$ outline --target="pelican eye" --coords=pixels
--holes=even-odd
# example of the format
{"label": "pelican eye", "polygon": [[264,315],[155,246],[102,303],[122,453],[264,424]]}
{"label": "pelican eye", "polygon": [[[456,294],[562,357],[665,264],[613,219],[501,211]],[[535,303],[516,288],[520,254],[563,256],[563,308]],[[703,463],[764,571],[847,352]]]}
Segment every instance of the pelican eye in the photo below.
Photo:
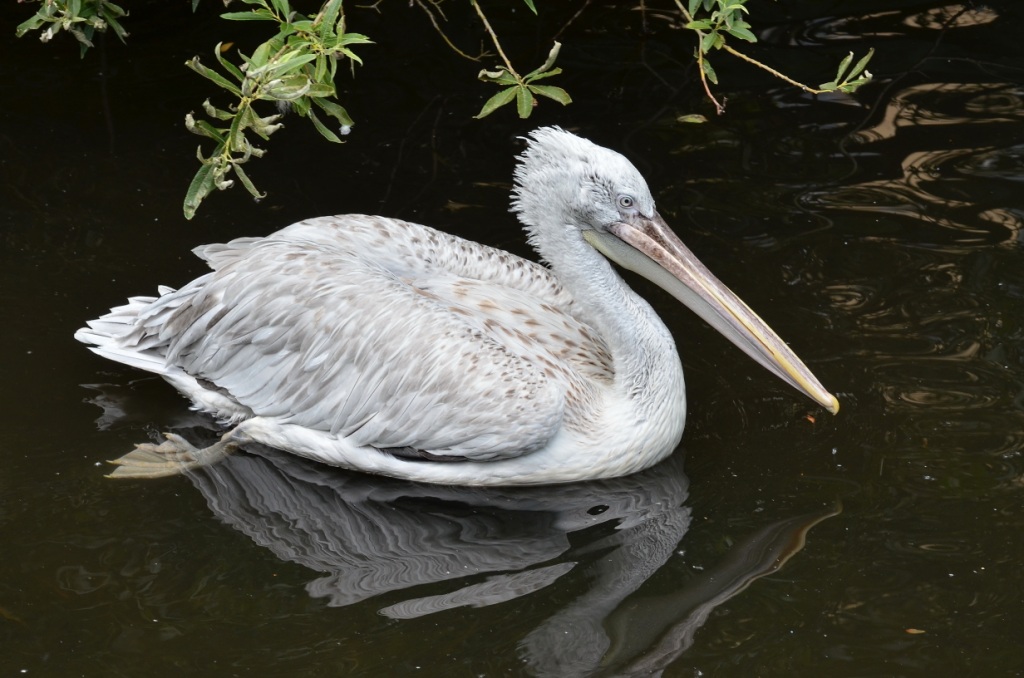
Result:
{"label": "pelican eye", "polygon": [[618,206],[623,209],[631,209],[635,206],[635,201],[633,197],[628,195],[621,195],[618,199]]}

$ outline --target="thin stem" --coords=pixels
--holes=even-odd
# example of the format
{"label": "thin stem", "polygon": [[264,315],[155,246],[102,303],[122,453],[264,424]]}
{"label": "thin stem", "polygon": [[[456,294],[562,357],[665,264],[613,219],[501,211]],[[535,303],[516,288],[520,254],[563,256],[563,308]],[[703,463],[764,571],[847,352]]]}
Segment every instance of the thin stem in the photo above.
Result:
{"label": "thin stem", "polygon": [[675,0],[675,4],[679,10],[688,22],[693,22],[693,17],[689,13],[686,8],[682,3],[681,0]]}
{"label": "thin stem", "polygon": [[815,89],[797,81],[761,62],[746,55],[731,47],[727,44],[723,44],[722,47],[725,51],[766,71],[776,77],[809,93],[816,94],[823,94],[826,90]]}
{"label": "thin stem", "polygon": [[477,0],[470,0],[471,4],[480,18],[486,30],[490,36],[495,47],[499,55],[504,62],[507,70],[517,81],[522,82],[522,78],[515,70],[510,61],[504,52],[501,46],[497,36],[479,5]]}
{"label": "thin stem", "polygon": [[440,26],[433,12],[420,0],[414,0],[415,4],[421,8],[427,15],[436,31],[442,38],[449,47],[451,49],[460,56],[472,61],[479,62],[484,55],[483,54],[479,57],[474,57],[464,52],[452,43]]}
{"label": "thin stem", "polygon": [[711,92],[710,87],[708,83],[703,65],[704,59],[703,54],[698,47],[697,53],[698,69],[701,81],[707,96],[715,106],[717,115],[721,115],[725,113],[725,108],[724,103],[720,103]]}

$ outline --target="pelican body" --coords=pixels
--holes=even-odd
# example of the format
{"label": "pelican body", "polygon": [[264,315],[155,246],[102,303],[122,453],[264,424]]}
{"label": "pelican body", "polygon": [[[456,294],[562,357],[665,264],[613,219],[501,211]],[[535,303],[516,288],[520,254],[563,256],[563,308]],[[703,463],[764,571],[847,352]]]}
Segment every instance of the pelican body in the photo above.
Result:
{"label": "pelican body", "polygon": [[262,238],[243,238],[194,250],[213,270],[177,290],[161,287],[158,297],[136,297],[78,331],[76,338],[104,357],[160,375],[194,403],[232,427],[216,445],[198,450],[176,434],[160,445],[143,444],[116,461],[114,476],[141,477],[167,475],[212,462],[237,447],[258,442],[331,465],[417,481],[466,485],[517,485],[566,482],[620,476],[648,468],[670,454],[680,443],[686,412],[683,372],[672,336],[651,307],[625,284],[608,260],[646,276],[684,302],[756,360],[833,413],[839,405],[781,339],[692,255],[661,218],[643,176],[622,156],[556,127],[533,131],[516,169],[513,208],[546,266],[420,225],[377,216],[349,215],[307,219]]}

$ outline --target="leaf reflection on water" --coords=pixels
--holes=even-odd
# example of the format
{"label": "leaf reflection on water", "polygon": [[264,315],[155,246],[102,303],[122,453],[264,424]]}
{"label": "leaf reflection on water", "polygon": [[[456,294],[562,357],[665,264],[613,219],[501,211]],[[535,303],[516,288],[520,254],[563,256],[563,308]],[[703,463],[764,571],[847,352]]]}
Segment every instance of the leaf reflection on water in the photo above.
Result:
{"label": "leaf reflection on water", "polygon": [[[554,487],[516,488],[466,488],[422,485],[338,471],[267,448],[254,448],[189,476],[219,518],[282,558],[328,574],[306,584],[310,596],[326,598],[330,606],[350,605],[383,594],[425,585],[452,587],[444,593],[418,596],[381,608],[381,614],[402,620],[463,606],[481,607],[506,602],[548,587],[594,553],[602,554],[585,567],[586,591],[554,613],[519,642],[519,651],[533,674],[559,676],[658,672],[684,653],[712,610],[744,590],[755,579],[775,571],[802,547],[807,529],[837,512],[829,511],[778,522],[739,540],[721,562],[666,596],[633,596],[673,555],[691,524],[690,509],[684,505],[689,490],[681,453],[645,472],[621,479]],[[571,534],[603,524],[590,538],[570,538]]]}

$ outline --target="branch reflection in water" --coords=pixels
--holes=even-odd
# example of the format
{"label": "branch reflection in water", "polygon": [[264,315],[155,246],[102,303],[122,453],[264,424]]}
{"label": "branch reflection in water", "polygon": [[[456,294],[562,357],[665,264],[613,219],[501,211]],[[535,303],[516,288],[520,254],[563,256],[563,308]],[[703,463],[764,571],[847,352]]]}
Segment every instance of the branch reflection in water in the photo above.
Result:
{"label": "branch reflection in water", "polygon": [[[501,603],[538,591],[574,569],[590,553],[604,553],[587,567],[587,591],[547,619],[520,642],[520,653],[535,674],[565,676],[612,672],[618,675],[659,671],[681,655],[693,643],[693,636],[714,608],[744,590],[756,578],[775,571],[802,546],[807,530],[836,511],[829,511],[775,523],[738,541],[724,559],[671,594],[648,597],[632,595],[673,555],[691,524],[690,510],[685,504],[688,488],[680,453],[652,469],[626,478],[553,487],[496,489],[429,486],[338,471],[266,448],[256,448],[189,475],[218,517],[284,559],[328,574],[306,584],[311,596],[326,598],[331,606],[346,606],[381,594],[429,584],[451,584],[446,593],[416,597],[386,606],[379,612],[394,619],[414,618],[462,606],[479,607]],[[615,526],[614,531],[574,547],[570,534],[601,524]]]}

